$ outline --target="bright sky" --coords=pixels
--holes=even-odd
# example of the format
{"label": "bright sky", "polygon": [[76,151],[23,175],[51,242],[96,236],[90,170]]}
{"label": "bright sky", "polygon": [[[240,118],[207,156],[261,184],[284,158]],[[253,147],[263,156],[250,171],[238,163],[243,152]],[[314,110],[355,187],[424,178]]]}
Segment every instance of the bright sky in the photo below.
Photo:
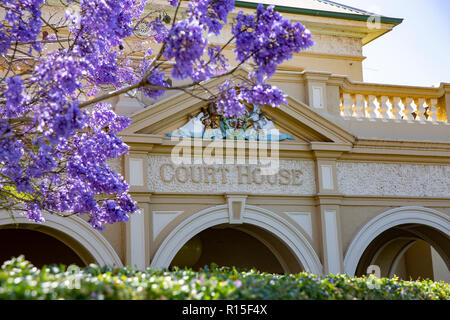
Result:
{"label": "bright sky", "polygon": [[[403,22],[391,31],[363,47],[363,54],[366,58],[363,63],[364,82],[420,86],[439,86],[440,82],[450,83],[450,0],[330,0],[339,3],[392,18],[404,18]],[[295,4],[300,7],[302,2],[306,5],[311,5],[312,0],[263,0],[261,2],[283,5]],[[261,0],[246,0],[252,2],[257,2]]]}
{"label": "bright sky", "polygon": [[441,82],[450,83],[450,0],[333,0],[336,2],[385,16],[404,19],[402,23],[386,34],[363,47],[363,53],[366,58],[363,63],[364,82],[393,84],[427,86],[437,85]]}

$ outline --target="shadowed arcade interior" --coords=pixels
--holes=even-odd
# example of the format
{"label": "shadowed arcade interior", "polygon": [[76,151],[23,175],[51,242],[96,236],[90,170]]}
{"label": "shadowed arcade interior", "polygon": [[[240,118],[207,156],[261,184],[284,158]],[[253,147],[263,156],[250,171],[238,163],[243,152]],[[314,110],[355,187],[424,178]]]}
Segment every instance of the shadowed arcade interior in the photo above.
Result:
{"label": "shadowed arcade interior", "polygon": [[366,275],[367,269],[370,265],[376,265],[380,267],[381,277],[392,277],[396,276],[404,280],[430,279],[436,281],[442,280],[448,282],[450,281],[450,240],[448,236],[438,230],[428,226],[416,224],[404,224],[389,229],[383,232],[373,240],[364,252],[360,260],[355,274],[358,276]]}
{"label": "shadowed arcade interior", "polygon": [[67,265],[73,264],[82,267],[94,261],[91,255],[76,241],[70,238],[58,231],[44,226],[40,226],[32,224],[21,224],[17,225],[7,225],[0,227],[0,265],[4,262],[20,255],[24,255],[26,260],[30,261],[35,266],[40,268],[44,265],[62,264]]}
{"label": "shadowed arcade interior", "polygon": [[263,272],[282,274],[287,272],[292,273],[303,271],[303,267],[294,256],[289,248],[279,239],[270,233],[258,227],[249,224],[235,225],[224,224],[207,229],[199,233],[190,239],[179,251],[170,264],[170,268],[176,266],[182,268],[187,267],[197,271],[206,265],[213,263],[219,266],[235,267],[245,269],[249,269],[253,268]]}

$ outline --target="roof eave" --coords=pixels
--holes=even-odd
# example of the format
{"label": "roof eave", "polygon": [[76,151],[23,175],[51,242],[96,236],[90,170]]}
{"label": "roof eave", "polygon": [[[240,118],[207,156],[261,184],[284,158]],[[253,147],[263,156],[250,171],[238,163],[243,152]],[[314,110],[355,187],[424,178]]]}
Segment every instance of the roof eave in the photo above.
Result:
{"label": "roof eave", "polygon": [[[370,15],[366,15],[345,13],[310,9],[289,7],[285,6],[281,6],[275,5],[275,10],[282,12],[296,14],[311,15],[332,18],[352,20],[361,21],[367,21],[374,16]],[[403,19],[401,18],[396,18],[381,16],[376,16],[380,18],[379,22],[381,23],[395,25],[402,23]],[[247,8],[256,8],[259,4],[243,1],[236,1],[235,3],[236,7]],[[263,5],[266,7],[269,5]]]}

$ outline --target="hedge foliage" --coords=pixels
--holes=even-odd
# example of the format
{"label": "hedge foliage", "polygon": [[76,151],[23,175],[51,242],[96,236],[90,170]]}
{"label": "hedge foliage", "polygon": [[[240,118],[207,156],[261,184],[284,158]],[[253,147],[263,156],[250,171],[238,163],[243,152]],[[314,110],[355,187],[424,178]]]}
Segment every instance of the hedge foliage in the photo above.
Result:
{"label": "hedge foliage", "polygon": [[39,270],[21,256],[4,263],[0,271],[0,299],[199,299],[203,300],[214,299],[254,299],[258,300],[265,299],[277,300],[282,299],[378,299],[420,299],[450,299],[450,284],[442,282],[434,282],[430,280],[418,281],[402,281],[397,279],[377,278],[373,276],[363,277],[352,277],[345,275],[330,275],[320,276],[306,273],[279,275],[259,272],[254,270],[240,271],[233,268],[217,267],[213,265],[197,272],[179,269],[170,271],[148,269],[143,272],[130,267],[120,268],[101,267],[94,265],[83,268],[60,266],[46,266]]}

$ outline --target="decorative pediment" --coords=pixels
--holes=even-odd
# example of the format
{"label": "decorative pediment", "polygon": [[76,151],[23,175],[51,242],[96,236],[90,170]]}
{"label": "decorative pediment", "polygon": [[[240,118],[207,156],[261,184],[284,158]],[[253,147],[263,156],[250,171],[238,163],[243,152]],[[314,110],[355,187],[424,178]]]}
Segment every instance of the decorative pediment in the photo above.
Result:
{"label": "decorative pediment", "polygon": [[[234,133],[242,135],[248,139],[258,139],[262,136],[267,137],[268,130],[275,128],[280,132],[280,140],[287,141],[294,140],[300,142],[326,142],[353,143],[355,139],[351,134],[317,113],[303,103],[290,97],[287,98],[288,103],[278,108],[266,107],[258,109],[248,109],[247,123],[238,123],[234,121],[224,121],[207,115],[208,109],[208,104],[182,92],[182,94],[171,97],[132,115],[133,122],[122,134],[148,134],[166,136],[191,136],[207,138],[221,138],[226,137],[226,128],[240,129]],[[193,133],[195,122],[197,126],[197,131]]]}
{"label": "decorative pediment", "polygon": [[[132,115],[132,124],[121,134],[145,134],[158,135],[165,137],[173,135],[178,136],[194,136],[198,138],[227,138],[227,129],[234,134],[234,138],[240,135],[247,139],[267,139],[270,129],[277,129],[280,134],[279,140],[288,143],[293,140],[297,142],[331,142],[352,144],[355,140],[354,136],[334,123],[324,117],[305,104],[291,97],[287,97],[287,103],[277,108],[267,106],[263,107],[248,106],[245,121],[227,120],[222,118],[211,109],[209,103],[183,92],[160,101]],[[207,83],[210,91],[214,92],[223,79],[215,79]],[[246,70],[238,70],[240,78],[246,76]],[[193,128],[196,123],[199,129]]]}

